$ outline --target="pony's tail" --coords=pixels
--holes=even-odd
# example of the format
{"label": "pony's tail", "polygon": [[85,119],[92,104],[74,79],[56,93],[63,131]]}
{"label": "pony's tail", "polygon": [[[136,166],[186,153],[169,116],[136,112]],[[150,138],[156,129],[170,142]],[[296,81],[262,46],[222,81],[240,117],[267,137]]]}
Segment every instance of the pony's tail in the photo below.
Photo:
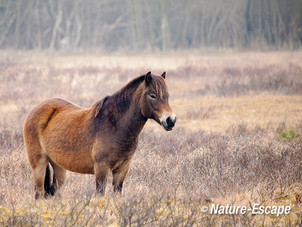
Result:
{"label": "pony's tail", "polygon": [[46,169],[46,171],[44,183],[45,197],[47,197],[51,195],[51,176],[49,164],[47,164]]}
{"label": "pony's tail", "polygon": [[51,165],[47,164],[46,169],[45,179],[44,182],[45,198],[49,197],[50,196],[54,196],[56,189],[56,180],[54,175],[53,178],[53,182],[51,185],[51,177],[50,166]]}

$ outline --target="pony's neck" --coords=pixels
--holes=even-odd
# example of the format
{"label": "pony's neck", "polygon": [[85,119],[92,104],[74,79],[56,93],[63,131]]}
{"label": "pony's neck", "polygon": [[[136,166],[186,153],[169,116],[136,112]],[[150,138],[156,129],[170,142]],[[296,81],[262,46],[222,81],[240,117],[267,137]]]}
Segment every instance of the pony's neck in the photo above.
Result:
{"label": "pony's neck", "polygon": [[139,102],[143,92],[141,84],[142,84],[144,80],[144,75],[136,78],[130,82],[124,87],[120,90],[111,96],[112,102],[112,108],[115,108],[114,115],[112,120],[116,122],[117,131],[123,135],[122,137],[126,139],[132,139],[138,136],[145,124],[147,120],[141,113]]}

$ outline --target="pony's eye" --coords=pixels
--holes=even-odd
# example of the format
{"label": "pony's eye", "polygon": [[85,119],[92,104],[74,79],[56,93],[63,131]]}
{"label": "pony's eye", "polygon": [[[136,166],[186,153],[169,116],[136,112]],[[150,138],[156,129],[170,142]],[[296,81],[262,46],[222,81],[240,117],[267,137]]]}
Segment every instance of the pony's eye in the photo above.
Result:
{"label": "pony's eye", "polygon": [[152,99],[156,99],[156,96],[153,94],[149,94],[149,97]]}

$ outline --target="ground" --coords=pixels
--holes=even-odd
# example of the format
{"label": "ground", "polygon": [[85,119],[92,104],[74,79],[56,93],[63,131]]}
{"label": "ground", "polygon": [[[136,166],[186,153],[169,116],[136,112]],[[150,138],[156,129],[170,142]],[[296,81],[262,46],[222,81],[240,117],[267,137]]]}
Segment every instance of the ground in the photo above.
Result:
{"label": "ground", "polygon": [[[0,58],[0,193],[0,223],[6,225],[62,225],[91,226],[100,225],[109,226],[142,225],[157,226],[212,225],[216,226],[235,225],[301,225],[302,207],[301,203],[302,185],[302,52],[275,52],[261,53],[253,52],[185,53],[122,56],[117,54],[106,56],[100,55],[26,52],[0,51]],[[48,98],[57,97],[66,99],[84,107],[88,107],[98,100],[113,93],[133,78],[149,71],[160,74],[167,71],[167,82],[170,93],[170,104],[178,118],[175,128],[170,132],[166,132],[157,123],[149,121],[141,133],[139,145],[132,161],[122,197],[113,197],[109,178],[105,198],[94,195],[95,187],[94,176],[68,173],[68,178],[59,195],[49,200],[34,201],[33,182],[23,143],[22,127],[24,119],[33,106]],[[267,206],[291,206],[291,213],[287,215],[253,215],[249,213],[242,215],[216,215],[200,212],[203,206],[210,207],[215,204],[252,207],[256,202]]]}

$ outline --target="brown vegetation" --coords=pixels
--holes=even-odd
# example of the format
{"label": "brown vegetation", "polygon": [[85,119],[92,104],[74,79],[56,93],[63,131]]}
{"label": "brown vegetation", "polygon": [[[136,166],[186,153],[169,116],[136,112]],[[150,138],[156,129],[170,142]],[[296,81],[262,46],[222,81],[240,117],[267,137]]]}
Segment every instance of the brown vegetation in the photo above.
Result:
{"label": "brown vegetation", "polygon": [[[79,226],[110,225],[186,226],[199,225],[203,226],[226,225],[250,226],[257,225],[301,225],[302,206],[299,199],[302,192],[302,123],[301,119],[302,105],[302,56],[300,52],[292,53],[245,53],[205,56],[140,56],[136,57],[58,56],[54,59],[48,56],[33,55],[29,58],[25,58],[29,53],[11,56],[5,52],[0,54],[4,57],[0,65],[0,159],[0,223],[6,225],[74,225]],[[93,176],[69,173],[60,195],[51,200],[34,201],[31,171],[27,160],[22,137],[22,126],[26,115],[32,107],[46,98],[61,97],[89,108],[95,100],[111,94],[127,81],[139,74],[150,69],[155,72],[167,71],[167,82],[170,94],[170,103],[178,117],[178,122],[173,131],[168,133],[155,123],[148,122],[140,137],[140,141],[124,185],[124,196],[116,199],[108,188],[107,197],[101,198],[94,195],[95,188]],[[291,205],[290,215],[230,215],[211,215],[201,212],[201,207],[214,203],[251,206],[255,202],[267,205]]]}

